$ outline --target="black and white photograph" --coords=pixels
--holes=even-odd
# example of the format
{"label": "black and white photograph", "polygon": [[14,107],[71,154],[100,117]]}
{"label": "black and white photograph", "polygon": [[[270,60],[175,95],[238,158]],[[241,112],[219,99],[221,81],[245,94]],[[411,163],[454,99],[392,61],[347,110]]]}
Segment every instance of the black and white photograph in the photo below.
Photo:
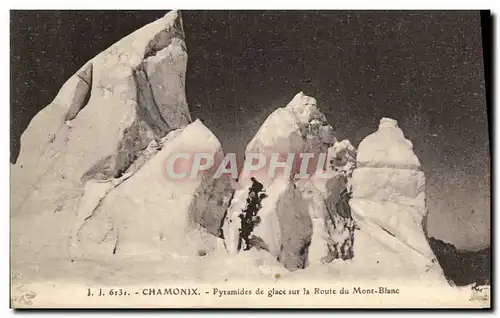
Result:
{"label": "black and white photograph", "polygon": [[10,10],[10,307],[16,309],[75,308],[490,308],[491,268],[491,82],[492,12],[465,10],[162,10]]}

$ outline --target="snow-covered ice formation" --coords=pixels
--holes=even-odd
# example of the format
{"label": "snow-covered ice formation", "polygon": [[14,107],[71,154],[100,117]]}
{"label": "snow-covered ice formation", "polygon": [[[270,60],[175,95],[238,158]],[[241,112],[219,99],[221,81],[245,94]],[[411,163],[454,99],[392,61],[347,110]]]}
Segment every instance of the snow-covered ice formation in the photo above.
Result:
{"label": "snow-covered ice formation", "polygon": [[348,178],[352,177],[353,172],[356,167],[356,163],[357,151],[353,145],[351,144],[349,140],[341,140],[343,141],[338,141],[331,147],[328,150],[329,167],[333,170],[337,172],[341,172]]}
{"label": "snow-covered ice formation", "polygon": [[[313,232],[313,225],[307,202],[294,178],[290,178],[284,173],[269,174],[269,164],[265,168],[251,173],[245,176],[245,166],[239,180],[242,189],[237,190],[227,215],[227,220],[224,225],[225,239],[229,252],[237,253],[239,244],[241,224],[238,217],[244,207],[248,195],[246,187],[251,184],[248,176],[253,176],[264,186],[267,196],[262,202],[262,208],[258,212],[260,221],[253,230],[252,235],[264,242],[266,249],[280,261],[288,269],[293,270],[303,268],[307,265],[307,255]],[[264,154],[268,161],[274,153],[288,154],[311,153],[316,156],[310,160],[310,165],[315,168],[320,154],[326,154],[329,147],[336,142],[332,127],[327,123],[326,118],[316,105],[316,100],[300,92],[285,107],[277,109],[266,120],[246,148],[246,155],[258,153]]]}
{"label": "snow-covered ice formation", "polygon": [[[194,256],[200,254],[205,255],[222,245],[222,241],[216,236],[209,234],[221,223],[223,214],[214,214],[209,218],[202,215],[216,210],[204,210],[209,207],[201,204],[200,197],[207,201],[211,194],[212,188],[206,187],[207,193],[198,194],[197,190],[205,180],[210,179],[210,175],[202,175],[195,179],[189,178],[181,181],[169,178],[161,172],[163,166],[171,154],[187,152],[196,149],[204,153],[210,153],[221,156],[222,151],[221,146],[216,137],[200,121],[197,120],[162,140],[161,149],[136,172],[129,178],[102,198],[98,206],[85,212],[86,218],[73,239],[75,243],[71,245],[73,257],[79,256],[88,259],[120,258],[137,256],[149,259],[161,259],[166,254]],[[189,208],[196,202],[197,209]]]}
{"label": "snow-covered ice formation", "polygon": [[[278,109],[268,117],[246,148],[246,156],[257,153],[269,160],[273,153],[287,154],[314,153],[309,166],[314,169],[322,154],[328,159],[322,169],[331,175],[327,178],[296,179],[296,166],[291,178],[284,175],[269,176],[269,166],[247,175],[242,169],[237,183],[226,178],[214,179],[211,170],[193,179],[173,180],[166,175],[164,164],[172,154],[203,152],[222,158],[223,150],[216,136],[200,121],[191,119],[184,92],[187,55],[181,16],[173,10],[162,18],[138,30],[107,49],[86,64],[64,84],[54,101],[35,116],[21,139],[21,151],[17,163],[11,167],[11,248],[13,279],[32,273],[41,277],[71,275],[97,281],[105,279],[151,281],[211,281],[274,280],[276,273],[285,279],[354,280],[377,279],[423,279],[427,276],[441,282],[443,275],[427,242],[422,224],[426,214],[424,189],[425,179],[411,145],[393,119],[382,118],[377,132],[365,138],[356,150],[348,140],[336,141],[332,128],[312,97],[299,93],[284,107]],[[250,239],[254,247],[247,251],[241,248],[242,219],[251,220]],[[250,208],[257,213],[250,218],[239,216]],[[257,184],[263,187],[257,191],[248,190]]]}
{"label": "snow-covered ice formation", "polygon": [[308,251],[308,264],[312,264],[319,263],[323,264],[330,263],[335,259],[351,259],[353,256],[353,237],[355,226],[348,208],[347,201],[343,201],[342,197],[347,189],[347,182],[346,177],[341,174],[334,174],[328,179],[320,178],[312,179],[300,185],[301,192],[306,201],[309,214],[312,220],[313,232],[311,242]]}
{"label": "snow-covered ice formation", "polygon": [[303,195],[308,201],[308,208],[313,224],[313,234],[308,257],[309,263],[329,263],[336,259],[352,259],[353,253],[355,223],[351,215],[348,203],[350,196],[350,187],[348,180],[351,176],[356,164],[356,150],[348,140],[337,141],[328,150],[327,163],[324,170],[330,173],[329,178],[317,177],[318,172],[305,182],[298,182]]}
{"label": "snow-covered ice formation", "polygon": [[444,277],[439,264],[430,247],[424,232],[423,220],[427,212],[425,204],[425,176],[420,167],[420,163],[413,151],[412,143],[406,138],[394,119],[382,118],[377,131],[364,139],[358,147],[357,162],[357,167],[354,171],[351,182],[353,190],[353,198],[349,201],[353,216],[360,229],[356,234],[356,240],[354,252],[356,261],[370,265],[374,275],[384,275],[418,277],[424,281],[429,280],[443,281]]}
{"label": "snow-covered ice formation", "polygon": [[147,25],[119,41],[87,63],[64,84],[54,101],[35,116],[21,138],[22,149],[16,164],[11,166],[11,223],[13,268],[20,268],[25,264],[43,264],[48,259],[93,259],[102,260],[142,254],[152,258],[160,256],[166,243],[171,250],[190,252],[191,244],[196,252],[205,253],[214,246],[198,246],[195,238],[183,240],[190,232],[199,231],[205,243],[216,237],[209,234],[217,231],[225,211],[208,216],[201,203],[191,208],[192,202],[198,200],[210,206],[213,193],[223,187],[222,206],[227,205],[232,191],[223,180],[218,181],[212,189],[206,188],[200,192],[200,185],[212,181],[205,178],[187,181],[181,186],[166,178],[163,167],[165,157],[176,151],[222,153],[218,139],[199,120],[192,123],[185,96],[185,76],[187,55],[181,16],[177,11],[172,11],[160,19]]}
{"label": "snow-covered ice formation", "polygon": [[[310,166],[315,168],[319,153],[326,153],[329,147],[333,145],[336,141],[333,132],[333,128],[329,125],[325,116],[318,107],[316,101],[313,97],[308,96],[299,91],[285,107],[279,108],[269,115],[247,146],[245,151],[245,155],[258,153],[263,154],[269,159],[273,153],[287,154],[312,153],[316,155],[310,162]],[[259,177],[267,178],[267,170],[263,171],[264,175]]]}

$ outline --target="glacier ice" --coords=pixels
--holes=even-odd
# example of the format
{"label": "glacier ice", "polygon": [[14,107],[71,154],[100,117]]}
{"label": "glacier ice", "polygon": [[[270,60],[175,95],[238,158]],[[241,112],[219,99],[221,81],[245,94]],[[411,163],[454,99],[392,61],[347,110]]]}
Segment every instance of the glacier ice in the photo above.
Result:
{"label": "glacier ice", "polygon": [[[239,179],[213,178],[213,171],[185,180],[171,180],[165,173],[165,161],[175,152],[205,152],[222,159],[224,152],[216,136],[199,120],[192,120],[185,96],[185,78],[187,55],[181,16],[176,10],[140,29],[116,43],[87,63],[65,83],[52,103],[36,115],[21,138],[21,151],[17,163],[11,167],[11,209],[12,265],[20,271],[42,273],[53,271],[71,272],[76,268],[59,265],[61,261],[74,260],[89,275],[98,278],[97,269],[87,264],[125,264],[126,270],[115,270],[147,276],[155,280],[164,277],[174,280],[199,279],[263,279],[290,270],[289,278],[354,279],[402,279],[410,277],[423,282],[445,280],[427,241],[422,223],[427,213],[425,202],[425,177],[412,145],[392,118],[381,118],[377,131],[365,138],[356,149],[348,140],[337,140],[329,123],[314,98],[299,91],[286,106],[273,111],[246,147],[245,156],[258,153],[269,159],[273,153],[288,154],[313,153],[312,168],[323,153],[329,159],[320,171],[310,171],[312,178],[301,179],[281,175],[269,176],[267,166],[246,176],[240,171]],[[266,194],[258,203],[257,218],[250,234],[254,248],[244,252],[240,247],[241,214],[248,202],[252,176],[262,184]],[[329,178],[319,176],[327,171]]]}

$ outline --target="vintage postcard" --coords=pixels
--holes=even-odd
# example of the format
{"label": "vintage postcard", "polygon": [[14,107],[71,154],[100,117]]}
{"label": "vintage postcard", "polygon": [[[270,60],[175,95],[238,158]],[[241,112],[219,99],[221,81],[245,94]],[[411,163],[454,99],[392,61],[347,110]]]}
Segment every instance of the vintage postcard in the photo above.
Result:
{"label": "vintage postcard", "polygon": [[487,109],[489,81],[485,76],[485,54],[489,47],[489,12],[469,11],[168,11],[11,11],[11,164],[10,168],[11,308],[490,308],[490,152]]}

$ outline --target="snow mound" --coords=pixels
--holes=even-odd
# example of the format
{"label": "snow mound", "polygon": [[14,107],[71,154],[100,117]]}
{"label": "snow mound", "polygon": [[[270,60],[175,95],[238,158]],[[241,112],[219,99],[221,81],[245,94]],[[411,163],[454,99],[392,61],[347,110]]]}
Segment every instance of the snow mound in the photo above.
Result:
{"label": "snow mound", "polygon": [[366,137],[359,145],[358,150],[357,163],[358,167],[385,167],[405,169],[420,170],[420,162],[414,152],[412,143],[404,137],[402,130],[398,126],[397,121],[389,118],[381,118],[379,128],[376,132]]}

